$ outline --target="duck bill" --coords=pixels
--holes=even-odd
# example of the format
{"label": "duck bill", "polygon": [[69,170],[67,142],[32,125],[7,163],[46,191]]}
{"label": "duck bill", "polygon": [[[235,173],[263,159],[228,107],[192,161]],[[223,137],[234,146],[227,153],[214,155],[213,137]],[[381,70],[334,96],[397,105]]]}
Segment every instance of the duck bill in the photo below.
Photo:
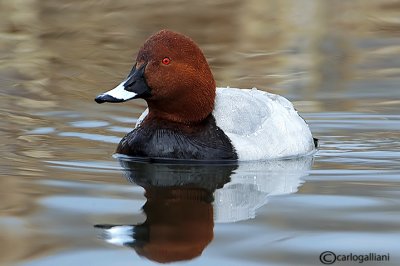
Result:
{"label": "duck bill", "polygon": [[146,80],[144,76],[145,64],[144,64],[136,70],[136,63],[127,78],[122,82],[118,86],[111,90],[101,94],[96,97],[95,100],[97,103],[112,102],[110,103],[123,102],[137,98],[146,98],[151,96],[151,91],[147,84]]}

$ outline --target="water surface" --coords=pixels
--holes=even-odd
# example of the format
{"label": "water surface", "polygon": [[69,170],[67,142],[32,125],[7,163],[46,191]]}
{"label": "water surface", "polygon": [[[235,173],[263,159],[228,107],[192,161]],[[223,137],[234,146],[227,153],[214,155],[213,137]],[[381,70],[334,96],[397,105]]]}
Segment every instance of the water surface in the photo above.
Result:
{"label": "water surface", "polygon": [[[0,137],[1,166],[0,207],[1,242],[0,265],[156,265],[160,262],[193,265],[322,265],[318,257],[325,250],[338,254],[390,254],[390,261],[363,265],[400,265],[400,206],[400,71],[399,4],[394,1],[267,1],[256,0],[248,1],[100,1],[0,1]],[[169,28],[189,35],[200,45],[210,63],[218,86],[249,88],[254,87],[283,95],[292,101],[320,141],[320,150],[315,156],[294,160],[223,165],[157,165],[121,162],[111,157],[121,137],[132,129],[146,103],[140,100],[119,104],[98,105],[92,100],[96,95],[117,85],[130,69],[138,49],[147,37],[162,28]],[[115,235],[110,234],[112,226],[126,226]],[[361,265],[357,262],[341,262],[340,265]]]}

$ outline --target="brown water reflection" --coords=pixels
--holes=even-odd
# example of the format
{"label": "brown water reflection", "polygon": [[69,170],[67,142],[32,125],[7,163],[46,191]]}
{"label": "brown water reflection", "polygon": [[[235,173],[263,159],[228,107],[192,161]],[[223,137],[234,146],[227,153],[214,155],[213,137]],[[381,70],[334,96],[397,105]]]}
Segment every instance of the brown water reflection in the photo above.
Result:
{"label": "brown water reflection", "polygon": [[[43,263],[57,254],[71,253],[94,248],[111,249],[99,243],[95,233],[87,229],[103,219],[116,224],[144,222],[142,214],[124,210],[132,205],[140,207],[145,200],[139,187],[126,188],[126,183],[120,176],[120,169],[111,157],[119,138],[132,128],[136,119],[144,109],[145,103],[138,101],[122,105],[97,106],[93,101],[94,96],[114,86],[127,74],[140,46],[148,36],[162,28],[169,28],[191,36],[202,48],[208,59],[218,85],[244,88],[255,87],[284,95],[293,101],[296,107],[310,123],[313,131],[321,140],[322,147],[310,182],[303,185],[297,195],[314,203],[314,195],[364,197],[365,201],[381,199],[380,208],[363,208],[361,203],[350,208],[357,217],[342,224],[344,215],[351,215],[351,211],[334,206],[321,207],[310,204],[302,209],[306,214],[294,226],[290,221],[297,221],[296,211],[304,206],[295,201],[278,200],[253,221],[258,227],[264,226],[263,234],[278,235],[280,225],[295,235],[330,221],[336,221],[326,230],[353,231],[360,220],[365,221],[365,228],[374,228],[379,232],[376,220],[364,219],[374,216],[380,226],[398,230],[398,188],[398,156],[400,132],[398,112],[400,104],[400,25],[399,20],[400,4],[393,0],[363,0],[341,1],[316,0],[184,1],[128,1],[124,0],[76,1],[0,0],[0,7],[0,176],[0,208],[1,242],[0,261],[2,265]],[[220,252],[226,256],[220,261],[227,262],[227,257],[292,264],[297,252],[269,244],[270,253],[262,249],[238,250],[229,245],[235,239],[244,238],[237,229],[223,229],[213,241],[216,251],[210,250],[208,255]],[[306,265],[314,264],[314,254],[302,252],[300,262]],[[329,219],[319,222],[317,210],[326,208],[338,216],[323,212]],[[125,260],[121,251],[120,263],[128,265],[131,260]],[[373,179],[379,175],[384,181]],[[285,215],[278,211],[285,207]]]}

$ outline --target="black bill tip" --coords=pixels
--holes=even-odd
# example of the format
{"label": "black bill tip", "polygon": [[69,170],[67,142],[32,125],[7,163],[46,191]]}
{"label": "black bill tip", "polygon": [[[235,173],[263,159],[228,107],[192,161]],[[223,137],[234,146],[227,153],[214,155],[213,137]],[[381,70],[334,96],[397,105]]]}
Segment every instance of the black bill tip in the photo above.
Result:
{"label": "black bill tip", "polygon": [[98,95],[95,99],[95,101],[99,104],[106,102],[121,102],[125,101],[123,99],[119,99],[106,94],[100,94],[102,95]]}

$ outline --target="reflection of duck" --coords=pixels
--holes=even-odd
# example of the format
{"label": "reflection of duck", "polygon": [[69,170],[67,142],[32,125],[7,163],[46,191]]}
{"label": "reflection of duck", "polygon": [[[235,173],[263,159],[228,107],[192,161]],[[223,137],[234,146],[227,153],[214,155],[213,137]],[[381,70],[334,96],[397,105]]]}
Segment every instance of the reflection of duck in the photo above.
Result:
{"label": "reflection of duck", "polygon": [[143,208],[147,218],[143,224],[137,225],[96,225],[103,230],[102,237],[109,243],[133,247],[138,254],[159,262],[167,262],[191,259],[200,255],[204,249],[213,238],[213,192],[231,179],[228,179],[237,165],[184,165],[162,164],[152,164],[141,162],[121,161],[125,175],[129,180],[144,187],[147,200]]}
{"label": "reflection of duck", "polygon": [[119,160],[124,170],[124,174],[129,181],[134,182],[144,188],[147,201],[142,208],[148,219],[141,225],[97,225],[102,231],[102,237],[110,243],[132,247],[138,254],[158,262],[168,262],[191,259],[199,256],[212,239],[214,222],[232,222],[254,218],[257,209],[265,204],[270,195],[278,195],[296,192],[301,183],[300,178],[306,176],[312,164],[312,157],[303,157],[298,159],[247,163],[241,163],[237,165],[222,164],[218,165],[151,163]]}
{"label": "reflection of duck", "polygon": [[297,192],[298,188],[302,183],[301,178],[307,176],[312,166],[313,158],[311,155],[306,157],[301,157],[288,160],[275,160],[269,161],[240,163],[238,167],[231,176],[231,181],[222,188],[217,190],[214,195],[214,210],[215,222],[232,222],[254,218],[257,209],[266,204],[270,196],[283,195]]}

